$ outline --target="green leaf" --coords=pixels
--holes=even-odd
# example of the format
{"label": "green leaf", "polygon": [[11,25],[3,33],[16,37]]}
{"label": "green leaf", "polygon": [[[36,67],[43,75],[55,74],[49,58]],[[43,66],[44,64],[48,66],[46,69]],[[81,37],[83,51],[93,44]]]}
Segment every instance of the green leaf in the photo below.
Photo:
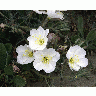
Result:
{"label": "green leaf", "polygon": [[10,65],[11,60],[11,56],[7,54],[6,61],[7,66],[9,63]]}
{"label": "green leaf", "polygon": [[80,37],[76,35],[75,36],[71,36],[71,40],[74,44],[75,42],[75,41]]}
{"label": "green leaf", "polygon": [[8,75],[13,75],[13,67],[12,66],[8,66],[4,68],[4,72]]}
{"label": "green leaf", "polygon": [[86,42],[88,42],[94,40],[96,37],[96,31],[95,30],[91,30],[88,34],[86,38]]}
{"label": "green leaf", "polygon": [[5,46],[8,53],[10,53],[12,49],[12,44],[10,43],[6,43]]}
{"label": "green leaf", "polygon": [[77,27],[79,32],[80,32],[82,37],[84,37],[83,26],[83,20],[82,16],[78,16],[78,23]]}
{"label": "green leaf", "polygon": [[4,68],[6,64],[6,49],[3,43],[0,43],[0,70],[4,69]]}
{"label": "green leaf", "polygon": [[14,79],[14,84],[15,82],[16,86],[22,87],[25,86],[26,83],[24,79],[21,77],[17,75]]}
{"label": "green leaf", "polygon": [[86,48],[89,49],[96,49],[96,47],[94,45],[90,45]]}
{"label": "green leaf", "polygon": [[96,45],[96,37],[93,42],[94,45]]}

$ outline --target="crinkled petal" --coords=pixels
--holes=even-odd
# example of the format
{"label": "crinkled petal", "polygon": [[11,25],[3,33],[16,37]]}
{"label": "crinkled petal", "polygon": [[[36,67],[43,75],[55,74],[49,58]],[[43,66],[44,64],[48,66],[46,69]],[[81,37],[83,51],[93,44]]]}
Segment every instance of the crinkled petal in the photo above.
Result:
{"label": "crinkled petal", "polygon": [[84,58],[86,54],[86,51],[82,48],[80,48],[77,50],[76,51],[74,54],[78,56],[78,58]]}
{"label": "crinkled petal", "polygon": [[60,54],[57,52],[56,51],[56,55],[52,57],[52,61],[53,61],[57,62],[60,58]]}
{"label": "crinkled petal", "polygon": [[69,64],[70,69],[72,70],[79,71],[80,67],[81,66],[79,66],[76,64],[75,63],[72,69],[71,64]]}
{"label": "crinkled petal", "polygon": [[55,70],[56,62],[50,62],[49,64],[45,64],[44,69],[43,70],[47,73],[49,73]]}
{"label": "crinkled petal", "polygon": [[30,35],[34,36],[37,32],[37,30],[36,29],[32,29],[31,31],[30,29]]}
{"label": "crinkled petal", "polygon": [[81,49],[81,47],[77,45],[71,47],[70,46],[69,51],[74,54],[76,51],[77,50]]}
{"label": "crinkled petal", "polygon": [[16,48],[16,52],[18,53],[22,52],[26,52],[25,51],[27,48],[27,44],[26,44],[23,46],[21,45]]}
{"label": "crinkled petal", "polygon": [[34,68],[39,71],[43,69],[44,67],[45,66],[41,63],[43,62],[35,62],[34,60],[33,64]]}
{"label": "crinkled petal", "polygon": [[78,60],[80,61],[77,63],[77,64],[82,67],[86,67],[88,64],[88,59],[86,58],[82,58]]}
{"label": "crinkled petal", "polygon": [[45,33],[45,31],[40,25],[39,28],[36,30],[42,33],[40,34]]}

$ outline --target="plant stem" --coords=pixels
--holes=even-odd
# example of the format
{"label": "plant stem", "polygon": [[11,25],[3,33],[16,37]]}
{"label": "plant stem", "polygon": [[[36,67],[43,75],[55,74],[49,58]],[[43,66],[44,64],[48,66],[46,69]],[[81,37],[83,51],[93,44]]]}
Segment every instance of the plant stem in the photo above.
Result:
{"label": "plant stem", "polygon": [[47,17],[43,22],[41,26],[44,27],[45,27],[46,23],[47,25],[48,19]]}
{"label": "plant stem", "polygon": [[[37,75],[45,78],[56,79],[61,78],[61,77],[54,76],[53,78],[53,76],[51,77],[44,75],[38,73],[34,70],[32,70],[33,72],[37,74]],[[62,76],[62,78],[73,78],[74,77],[66,76]]]}

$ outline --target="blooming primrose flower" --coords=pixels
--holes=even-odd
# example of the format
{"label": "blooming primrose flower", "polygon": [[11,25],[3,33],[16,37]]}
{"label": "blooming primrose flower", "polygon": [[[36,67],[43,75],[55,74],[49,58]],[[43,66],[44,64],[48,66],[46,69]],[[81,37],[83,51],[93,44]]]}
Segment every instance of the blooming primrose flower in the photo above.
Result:
{"label": "blooming primrose flower", "polygon": [[48,39],[47,36],[49,32],[49,29],[44,30],[40,25],[39,27],[36,31],[36,29],[32,29],[30,32],[31,37],[30,35],[27,39],[29,42],[29,47],[34,50],[42,50],[46,47]]}
{"label": "blooming primrose flower", "polygon": [[74,70],[77,71],[81,68],[79,67],[83,68],[81,67],[86,67],[88,64],[88,60],[89,59],[85,58],[86,52],[84,49],[77,45],[74,46],[69,48],[68,52],[67,52],[66,56],[69,60],[69,66],[72,71]]}
{"label": "blooming primrose flower", "polygon": [[39,71],[43,69],[46,73],[49,73],[55,70],[56,63],[60,58],[60,54],[59,53],[54,50],[56,49],[51,48],[47,49],[46,47],[44,50],[39,50],[34,53],[34,57],[35,59],[33,63],[34,68]]}
{"label": "blooming primrose flower", "polygon": [[62,12],[58,11],[57,13],[56,10],[47,10],[48,19],[49,18],[60,18],[61,20],[65,19],[62,17],[64,16]]}
{"label": "blooming primrose flower", "polygon": [[26,43],[24,46],[21,45],[16,48],[16,52],[18,53],[17,60],[18,63],[22,64],[26,64],[31,63],[34,59],[34,51],[30,48],[29,47]]}
{"label": "blooming primrose flower", "polygon": [[[60,18],[61,20],[65,19],[62,17],[64,16],[63,13],[58,10],[59,11],[55,10],[47,10],[47,12],[45,11],[33,10],[34,11],[39,14],[47,14],[49,19],[52,18]],[[62,10],[60,11],[65,11],[63,10]]]}

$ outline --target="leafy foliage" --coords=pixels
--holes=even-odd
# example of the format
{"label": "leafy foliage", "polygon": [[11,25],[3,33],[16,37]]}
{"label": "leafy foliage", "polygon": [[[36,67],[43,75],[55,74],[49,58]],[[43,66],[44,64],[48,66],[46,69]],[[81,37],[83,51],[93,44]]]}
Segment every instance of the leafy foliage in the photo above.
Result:
{"label": "leafy foliage", "polygon": [[5,46],[8,53],[10,53],[12,49],[12,44],[10,43],[6,43]]}
{"label": "leafy foliage", "polygon": [[16,86],[21,87],[25,86],[26,83],[24,79],[21,77],[17,75],[14,79],[14,84],[15,82]]}
{"label": "leafy foliage", "polygon": [[[94,19],[95,13],[96,15],[95,11],[88,12],[91,14],[89,15],[87,15],[85,11],[66,11],[63,12],[65,20],[54,19],[46,20],[48,22],[45,22],[47,15],[43,14],[38,14],[31,10],[6,10],[8,11],[3,10],[0,11],[0,82],[1,82],[0,86],[13,86],[11,87],[16,86],[21,87],[27,85],[25,86],[29,86],[26,84],[29,82],[33,83],[41,81],[39,82],[46,80],[43,78],[54,78],[54,74],[56,77],[57,78],[63,78],[65,75],[71,78],[71,80],[76,80],[79,77],[85,77],[90,74],[86,74],[91,72],[89,71],[91,70],[81,69],[81,70],[77,72],[71,71],[68,65],[68,62],[66,58],[66,54],[71,45],[78,45],[85,48],[86,52],[89,52],[89,50],[94,50],[95,53],[96,47],[96,33]],[[43,28],[45,29],[49,29],[50,33],[54,33],[57,36],[55,39],[56,41],[55,43],[51,44],[53,42],[49,42],[49,44],[47,47],[55,48],[56,51],[58,51],[59,46],[68,46],[65,49],[61,48],[59,54],[60,52],[60,60],[56,63],[56,67],[55,71],[49,74],[47,74],[43,71],[37,72],[38,71],[34,70],[33,63],[22,65],[18,64],[17,61],[17,55],[16,50],[17,46],[22,45],[28,44],[27,38],[30,34],[30,30],[35,29],[36,29],[44,24]],[[75,27],[75,30],[70,31],[70,29],[75,26],[72,25],[77,24]],[[13,65],[15,65],[15,70],[13,73]],[[4,25],[4,29],[2,26],[1,28],[1,23],[5,24]],[[60,40],[57,40],[57,38],[58,37],[60,37]],[[63,74],[64,72],[64,76],[62,75],[61,77],[61,73]],[[85,17],[84,13],[87,16]]]}
{"label": "leafy foliage", "polygon": [[4,68],[4,72],[8,75],[13,75],[13,67],[12,66],[8,66]]}
{"label": "leafy foliage", "polygon": [[0,43],[0,70],[4,69],[4,68],[6,64],[6,49],[3,43]]}
{"label": "leafy foliage", "polygon": [[96,37],[96,30],[91,30],[88,34],[86,38],[86,42],[88,42],[94,40]]}
{"label": "leafy foliage", "polygon": [[80,32],[82,37],[84,37],[83,26],[83,17],[82,16],[78,16],[78,23],[77,28],[78,26],[78,31]]}

